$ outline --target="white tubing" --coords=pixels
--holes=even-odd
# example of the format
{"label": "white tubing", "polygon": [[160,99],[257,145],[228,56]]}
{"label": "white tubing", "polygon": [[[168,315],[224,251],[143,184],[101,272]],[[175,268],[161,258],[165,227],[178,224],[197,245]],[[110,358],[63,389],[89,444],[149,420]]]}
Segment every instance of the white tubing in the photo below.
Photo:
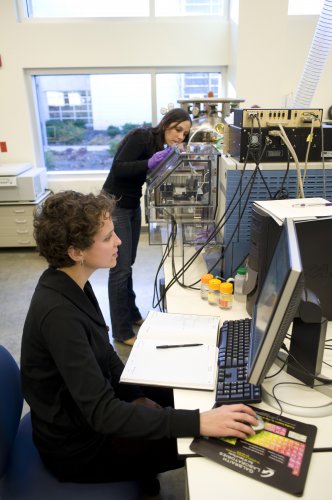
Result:
{"label": "white tubing", "polygon": [[295,108],[309,108],[315,92],[332,44],[332,0],[325,0],[320,15],[304,69],[294,97],[293,106]]}

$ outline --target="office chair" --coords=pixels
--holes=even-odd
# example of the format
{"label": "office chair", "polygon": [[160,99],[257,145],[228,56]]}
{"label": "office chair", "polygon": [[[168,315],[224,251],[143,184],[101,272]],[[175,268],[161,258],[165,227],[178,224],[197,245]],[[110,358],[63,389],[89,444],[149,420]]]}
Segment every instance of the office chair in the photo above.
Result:
{"label": "office chair", "polygon": [[16,362],[7,349],[0,345],[0,496],[1,500],[136,500],[140,498],[140,492],[139,483],[134,481],[107,483],[86,484],[72,483],[62,483],[56,480],[45,468],[33,443],[30,412],[21,418],[23,403],[23,397],[21,392],[19,368]]}

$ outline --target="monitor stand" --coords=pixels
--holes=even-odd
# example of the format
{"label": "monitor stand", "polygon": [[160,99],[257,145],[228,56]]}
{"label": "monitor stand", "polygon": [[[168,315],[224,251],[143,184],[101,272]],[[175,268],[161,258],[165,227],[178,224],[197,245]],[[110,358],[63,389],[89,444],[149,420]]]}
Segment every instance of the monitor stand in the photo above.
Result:
{"label": "monitor stand", "polygon": [[262,398],[265,403],[282,412],[290,415],[306,417],[323,417],[332,415],[332,385],[322,385],[318,382],[312,387],[305,384],[289,374],[285,369],[280,370],[284,363],[280,360],[272,366],[267,377],[271,376],[279,371],[278,375],[271,378],[266,378],[262,385]]}
{"label": "monitor stand", "polygon": [[[278,357],[263,384],[263,399],[272,406],[294,415],[313,417],[332,415],[332,368],[328,377],[322,374],[323,359],[326,336],[327,324],[326,318],[322,317],[319,302],[314,294],[306,290],[299,308],[299,317],[294,318],[289,350],[288,353],[279,353]],[[275,377],[269,378],[274,373],[279,373]],[[279,406],[277,400],[279,400],[281,406]],[[328,364],[325,369],[328,370]]]}

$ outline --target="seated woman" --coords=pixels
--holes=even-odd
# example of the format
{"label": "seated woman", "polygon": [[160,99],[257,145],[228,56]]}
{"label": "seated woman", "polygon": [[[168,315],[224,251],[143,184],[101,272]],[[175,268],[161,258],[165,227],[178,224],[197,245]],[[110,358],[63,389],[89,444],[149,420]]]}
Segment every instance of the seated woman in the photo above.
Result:
{"label": "seated woman", "polygon": [[257,425],[254,410],[244,405],[229,405],[201,413],[197,410],[173,409],[172,391],[168,389],[144,388],[118,383],[124,366],[109,341],[108,329],[89,281],[93,272],[100,268],[108,269],[115,266],[121,242],[115,233],[112,218],[114,200],[107,195],[82,194],[74,191],[65,191],[48,197],[34,218],[34,232],[40,255],[46,258],[49,265],[40,278],[32,298],[23,331],[21,354],[21,373],[24,396],[31,409],[34,442],[46,467],[61,481],[84,482],[103,482],[136,479],[146,481],[161,472],[183,466],[183,462],[177,458],[176,437],[213,436],[235,436],[243,438],[254,433],[248,424]]}

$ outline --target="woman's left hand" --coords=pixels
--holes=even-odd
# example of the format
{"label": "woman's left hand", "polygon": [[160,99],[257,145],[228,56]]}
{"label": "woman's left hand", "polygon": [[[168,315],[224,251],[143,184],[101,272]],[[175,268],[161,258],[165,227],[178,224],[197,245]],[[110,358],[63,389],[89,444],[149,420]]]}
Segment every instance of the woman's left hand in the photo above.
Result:
{"label": "woman's left hand", "polygon": [[165,149],[157,152],[148,160],[148,169],[150,169],[150,170],[158,166],[163,160],[166,156],[168,156],[172,149],[173,148],[169,147]]}

